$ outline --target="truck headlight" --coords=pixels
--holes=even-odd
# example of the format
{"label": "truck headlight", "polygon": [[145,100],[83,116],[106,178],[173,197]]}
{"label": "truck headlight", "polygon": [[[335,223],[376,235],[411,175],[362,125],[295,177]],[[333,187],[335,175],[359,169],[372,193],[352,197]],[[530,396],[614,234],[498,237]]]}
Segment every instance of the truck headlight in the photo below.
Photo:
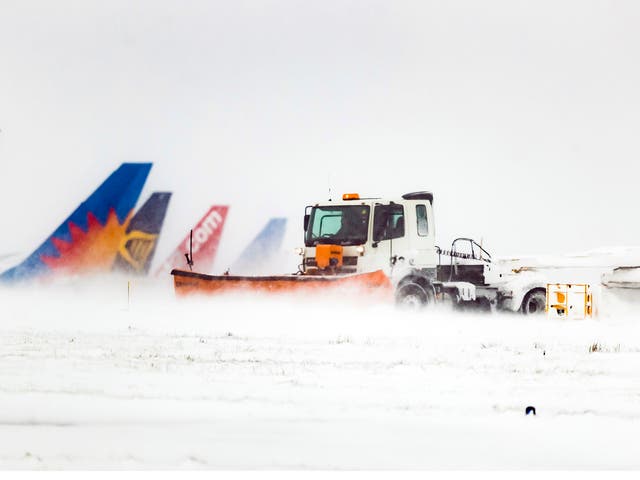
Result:
{"label": "truck headlight", "polygon": [[295,248],[294,252],[298,255],[303,255],[304,251],[304,249],[300,247],[296,248]]}
{"label": "truck headlight", "polygon": [[356,252],[361,256],[363,256],[365,251],[365,247],[361,245],[356,247]]}

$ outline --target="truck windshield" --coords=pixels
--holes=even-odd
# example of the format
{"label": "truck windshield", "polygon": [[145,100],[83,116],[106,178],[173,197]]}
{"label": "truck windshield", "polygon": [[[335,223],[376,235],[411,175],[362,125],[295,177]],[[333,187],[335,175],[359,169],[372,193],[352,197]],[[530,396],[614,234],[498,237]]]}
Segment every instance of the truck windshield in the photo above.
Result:
{"label": "truck windshield", "polygon": [[309,224],[305,236],[305,246],[311,246],[322,244],[333,244],[346,246],[363,244],[367,242],[370,207],[365,205],[331,206],[314,207],[311,212]]}

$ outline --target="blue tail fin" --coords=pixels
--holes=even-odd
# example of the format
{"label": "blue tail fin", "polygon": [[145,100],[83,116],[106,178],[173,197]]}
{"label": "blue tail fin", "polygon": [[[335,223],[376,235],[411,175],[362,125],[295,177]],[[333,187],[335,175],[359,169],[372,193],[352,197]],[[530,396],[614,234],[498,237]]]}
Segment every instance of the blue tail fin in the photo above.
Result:
{"label": "blue tail fin", "polygon": [[0,275],[0,281],[13,281],[24,280],[55,272],[77,273],[90,270],[104,271],[111,269],[134,208],[152,165],[151,163],[124,163],[107,178],[90,197],[80,204],[72,214],[30,255],[21,263]]}
{"label": "blue tail fin", "polygon": [[154,192],[141,208],[136,212],[128,226],[124,240],[121,245],[113,266],[113,270],[146,275],[152,262],[156,247],[158,238],[162,228],[172,192]]}
{"label": "blue tail fin", "polygon": [[255,273],[268,264],[271,258],[277,253],[282,243],[284,237],[287,219],[285,218],[272,218],[244,250],[229,270],[233,273]]}

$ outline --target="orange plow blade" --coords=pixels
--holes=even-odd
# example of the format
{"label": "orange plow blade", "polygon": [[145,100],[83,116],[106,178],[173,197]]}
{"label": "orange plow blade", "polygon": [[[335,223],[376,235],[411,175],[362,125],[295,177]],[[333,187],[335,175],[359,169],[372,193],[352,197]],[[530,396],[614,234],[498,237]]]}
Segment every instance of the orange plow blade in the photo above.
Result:
{"label": "orange plow blade", "polygon": [[183,296],[197,294],[216,294],[252,292],[261,293],[305,293],[318,294],[330,291],[369,293],[382,297],[387,295],[392,298],[392,285],[388,277],[380,270],[368,273],[340,276],[283,275],[279,276],[216,276],[174,269],[170,272],[174,278],[174,284],[176,295]]}

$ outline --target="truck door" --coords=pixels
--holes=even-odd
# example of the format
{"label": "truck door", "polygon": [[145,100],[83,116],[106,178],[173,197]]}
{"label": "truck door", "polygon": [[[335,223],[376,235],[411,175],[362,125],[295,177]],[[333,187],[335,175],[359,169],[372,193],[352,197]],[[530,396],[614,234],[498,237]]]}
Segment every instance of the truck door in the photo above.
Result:
{"label": "truck door", "polygon": [[372,250],[369,260],[371,261],[368,270],[382,269],[389,275],[391,268],[391,262],[397,261],[398,257],[403,257],[407,254],[409,245],[407,236],[406,219],[405,213],[403,205],[391,203],[393,204],[383,205],[379,204],[375,206],[374,211],[372,234]]}
{"label": "truck door", "polygon": [[411,251],[409,260],[413,262],[413,266],[420,268],[434,268],[437,264],[437,256],[435,246],[435,236],[433,215],[431,205],[423,202],[411,203],[406,204],[407,228],[407,237]]}

